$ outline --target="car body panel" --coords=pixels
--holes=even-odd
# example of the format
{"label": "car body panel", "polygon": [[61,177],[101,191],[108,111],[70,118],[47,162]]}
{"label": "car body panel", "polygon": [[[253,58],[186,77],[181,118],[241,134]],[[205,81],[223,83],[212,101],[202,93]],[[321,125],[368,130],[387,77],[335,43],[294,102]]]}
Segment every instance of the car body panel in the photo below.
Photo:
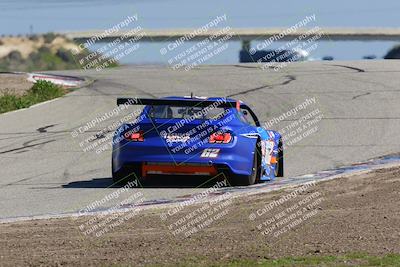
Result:
{"label": "car body panel", "polygon": [[[148,115],[151,111],[149,106],[145,106],[139,120],[131,124],[123,124],[114,134],[112,159],[113,172],[120,170],[124,165],[143,163],[155,165],[172,164],[178,168],[185,165],[196,166],[217,166],[219,170],[224,169],[235,175],[252,175],[254,153],[261,152],[261,173],[260,180],[264,181],[274,179],[276,164],[272,160],[278,156],[278,147],[280,136],[277,132],[250,125],[241,119],[242,114],[237,107],[237,100],[227,99],[226,102],[233,105],[225,106],[224,111],[219,117],[211,119],[193,119],[182,124],[182,119],[172,118],[152,118]],[[229,143],[208,143],[210,134],[217,131],[230,132],[233,140]],[[122,135],[130,130],[144,132],[144,142],[127,141]],[[183,101],[191,101],[181,97],[163,98]],[[222,98],[207,98],[208,101],[216,101]],[[187,168],[181,168],[183,173],[187,174]],[[164,170],[171,170],[167,166]]]}

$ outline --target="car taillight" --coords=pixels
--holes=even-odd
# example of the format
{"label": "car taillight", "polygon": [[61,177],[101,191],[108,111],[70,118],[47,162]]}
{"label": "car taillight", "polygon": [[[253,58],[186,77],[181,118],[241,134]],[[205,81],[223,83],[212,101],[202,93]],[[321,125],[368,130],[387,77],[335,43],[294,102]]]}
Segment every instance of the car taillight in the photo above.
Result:
{"label": "car taillight", "polygon": [[124,138],[129,141],[143,142],[144,140],[144,133],[143,131],[135,132],[129,132],[129,131],[124,134]]}
{"label": "car taillight", "polygon": [[233,139],[231,133],[227,132],[217,132],[212,134],[211,134],[209,138],[209,143],[230,143],[232,140]]}

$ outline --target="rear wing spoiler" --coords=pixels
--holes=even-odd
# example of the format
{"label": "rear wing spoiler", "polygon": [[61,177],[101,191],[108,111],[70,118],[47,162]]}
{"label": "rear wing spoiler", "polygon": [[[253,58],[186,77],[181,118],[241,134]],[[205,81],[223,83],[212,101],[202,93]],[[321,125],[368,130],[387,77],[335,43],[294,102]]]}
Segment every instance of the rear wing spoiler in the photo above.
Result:
{"label": "rear wing spoiler", "polygon": [[215,100],[211,100],[195,99],[189,98],[184,100],[172,99],[159,99],[137,98],[117,98],[117,105],[150,105],[154,106],[165,105],[178,106],[201,107],[206,107],[211,106],[229,108],[233,108],[237,107],[237,102],[227,101],[226,98],[222,98]]}
{"label": "rear wing spoiler", "polygon": [[234,101],[229,101],[225,98],[221,98],[214,100],[210,100],[194,98],[190,98],[183,100],[179,99],[159,99],[137,98],[117,98],[117,105],[150,105],[154,106],[165,105],[178,106],[201,107],[207,107],[211,106],[213,107],[232,108],[236,108],[237,110],[244,109],[250,113],[254,120],[257,126],[260,126],[259,120],[254,112],[247,105],[240,101],[232,102]]}

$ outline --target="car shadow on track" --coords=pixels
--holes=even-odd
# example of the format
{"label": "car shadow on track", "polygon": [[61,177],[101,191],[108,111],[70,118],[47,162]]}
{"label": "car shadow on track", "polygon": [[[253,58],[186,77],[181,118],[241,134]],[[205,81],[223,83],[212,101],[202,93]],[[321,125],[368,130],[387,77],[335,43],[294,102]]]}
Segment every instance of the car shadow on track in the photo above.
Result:
{"label": "car shadow on track", "polygon": [[95,179],[79,181],[74,181],[67,184],[62,185],[63,188],[100,188],[119,187],[117,186],[113,186],[112,178],[93,178]]}
{"label": "car shadow on track", "polygon": [[[217,181],[221,181],[224,179],[221,177],[216,177],[214,178],[197,176],[193,177],[183,176],[153,176],[143,181],[142,181],[138,188],[203,188],[207,188],[215,185]],[[109,178],[94,178],[90,180],[77,181],[71,182],[61,186],[64,188],[118,188],[123,186],[113,184],[112,178],[108,177]]]}

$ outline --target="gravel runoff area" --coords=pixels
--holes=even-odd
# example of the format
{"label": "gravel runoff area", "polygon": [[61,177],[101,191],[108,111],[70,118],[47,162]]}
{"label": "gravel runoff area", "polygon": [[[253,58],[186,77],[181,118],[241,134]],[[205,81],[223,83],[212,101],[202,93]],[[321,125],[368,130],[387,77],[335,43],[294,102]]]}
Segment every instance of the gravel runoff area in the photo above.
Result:
{"label": "gravel runoff area", "polygon": [[[97,218],[92,216],[8,223],[0,225],[0,266],[35,265],[64,265],[79,266],[116,264],[126,266],[192,264],[206,266],[213,264],[230,264],[234,261],[260,263],[287,257],[324,257],[333,264],[352,265],[363,264],[368,257],[400,254],[400,168],[392,167],[371,172],[274,192],[231,199],[229,196],[220,196],[219,202],[184,207],[180,209],[151,209],[120,214],[121,217],[131,213],[132,217],[111,228],[96,237],[96,233],[101,233],[100,228],[92,232],[88,230]],[[338,261],[337,257],[359,253],[366,256],[351,260]],[[393,266],[399,266],[400,262],[395,259]],[[182,231],[184,225],[191,226]],[[111,217],[102,217],[103,221]],[[195,224],[198,231],[193,231]]]}

